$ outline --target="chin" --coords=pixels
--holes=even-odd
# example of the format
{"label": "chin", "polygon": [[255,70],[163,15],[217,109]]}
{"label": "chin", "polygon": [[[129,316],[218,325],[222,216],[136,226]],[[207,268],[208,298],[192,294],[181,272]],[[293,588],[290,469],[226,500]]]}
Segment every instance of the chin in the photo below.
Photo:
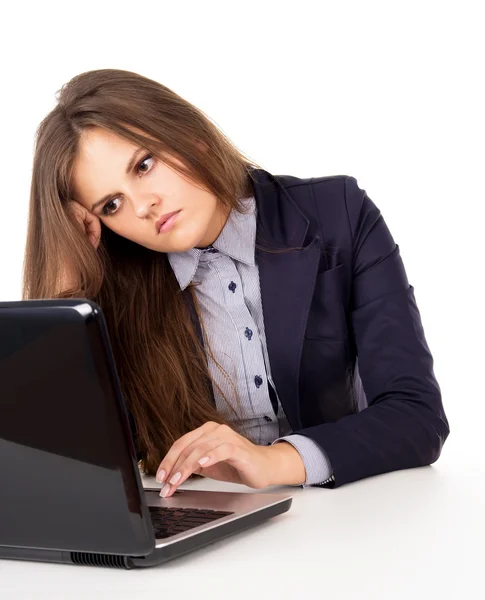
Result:
{"label": "chin", "polygon": [[204,237],[204,231],[192,231],[192,232],[185,230],[185,232],[181,231],[174,231],[173,239],[167,239],[166,243],[170,245],[170,249],[166,252],[187,252],[195,247],[199,247],[201,239]]}
{"label": "chin", "polygon": [[193,248],[196,244],[189,241],[183,240],[179,240],[181,241],[173,241],[168,249],[164,250],[163,251],[167,253],[174,252],[186,252]]}

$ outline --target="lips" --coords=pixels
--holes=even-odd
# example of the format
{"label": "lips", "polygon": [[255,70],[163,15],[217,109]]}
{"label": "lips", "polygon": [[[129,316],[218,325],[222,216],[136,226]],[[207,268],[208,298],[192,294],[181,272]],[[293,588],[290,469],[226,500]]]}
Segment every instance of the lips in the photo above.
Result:
{"label": "lips", "polygon": [[156,223],[156,232],[159,233],[161,226],[171,217],[177,213],[180,212],[179,210],[164,214]]}

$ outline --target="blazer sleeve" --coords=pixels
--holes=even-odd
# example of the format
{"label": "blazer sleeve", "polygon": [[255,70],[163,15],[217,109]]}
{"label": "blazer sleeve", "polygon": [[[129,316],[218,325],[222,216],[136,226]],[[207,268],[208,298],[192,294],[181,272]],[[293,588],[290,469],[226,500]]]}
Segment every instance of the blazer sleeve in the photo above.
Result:
{"label": "blazer sleeve", "polygon": [[336,421],[302,429],[294,432],[312,438],[325,450],[333,469],[334,481],[326,486],[335,488],[347,483],[371,476],[396,470],[422,466],[436,462],[449,432],[449,425],[443,408],[440,388],[433,372],[433,359],[427,344],[414,294],[414,288],[409,284],[399,250],[379,210],[353,177],[345,177],[345,201],[352,241],[352,279],[349,321],[356,346],[359,371],[369,406],[359,412]]}

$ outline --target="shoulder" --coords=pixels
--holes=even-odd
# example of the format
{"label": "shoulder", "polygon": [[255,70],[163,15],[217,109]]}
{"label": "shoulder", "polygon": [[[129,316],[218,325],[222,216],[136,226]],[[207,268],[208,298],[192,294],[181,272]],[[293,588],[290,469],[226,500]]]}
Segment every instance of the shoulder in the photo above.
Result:
{"label": "shoulder", "polygon": [[287,190],[292,195],[299,192],[301,193],[314,194],[319,202],[323,202],[331,200],[335,200],[343,202],[359,203],[359,198],[361,201],[366,193],[365,189],[361,188],[356,177],[349,175],[332,175],[316,177],[301,178],[290,175],[274,175],[281,186]]}
{"label": "shoulder", "polygon": [[316,217],[320,222],[327,223],[327,227],[332,224],[342,228],[346,222],[353,236],[359,225],[369,212],[379,213],[378,209],[368,196],[366,190],[359,186],[357,177],[349,175],[332,175],[304,178],[288,175],[275,175],[276,179],[292,198],[309,217]]}
{"label": "shoulder", "polygon": [[334,184],[339,185],[344,185],[346,179],[351,176],[345,175],[330,175],[326,176],[302,178],[286,174],[284,175],[274,175],[281,185],[287,189],[298,187],[306,187],[316,185]]}

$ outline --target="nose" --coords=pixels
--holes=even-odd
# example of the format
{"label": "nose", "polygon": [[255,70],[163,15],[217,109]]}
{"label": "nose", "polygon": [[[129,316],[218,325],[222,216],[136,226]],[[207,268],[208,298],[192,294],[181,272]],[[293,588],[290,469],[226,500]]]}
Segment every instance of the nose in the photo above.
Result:
{"label": "nose", "polygon": [[157,196],[151,194],[149,195],[143,196],[133,199],[134,211],[137,217],[141,218],[145,218],[150,215],[151,211],[158,206],[159,202],[160,202]]}

